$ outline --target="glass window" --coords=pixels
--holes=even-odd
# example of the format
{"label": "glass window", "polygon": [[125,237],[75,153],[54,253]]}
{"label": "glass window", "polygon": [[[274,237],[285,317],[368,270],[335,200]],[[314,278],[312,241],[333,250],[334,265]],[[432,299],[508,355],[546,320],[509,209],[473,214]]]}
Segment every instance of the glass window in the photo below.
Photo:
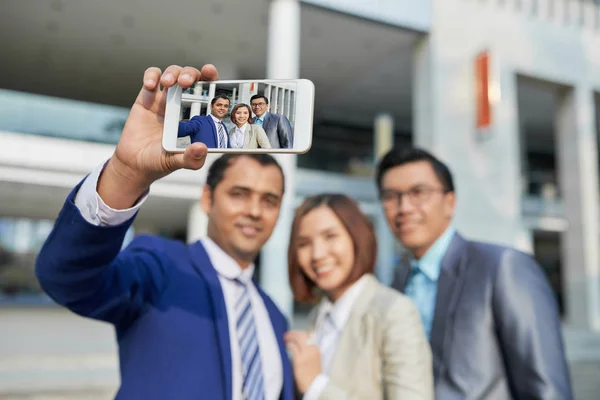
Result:
{"label": "glass window", "polygon": [[104,105],[39,95],[7,90],[0,90],[0,130],[11,132],[63,138],[81,140],[101,143],[116,144],[120,136],[129,112],[127,108]]}
{"label": "glass window", "polygon": [[[54,221],[48,220],[37,220],[22,218],[0,218],[0,304],[23,303],[52,303],[51,299],[43,292],[35,275],[35,262],[38,254],[54,225]],[[134,232],[132,227],[127,234],[124,243],[125,247],[133,238]]]}

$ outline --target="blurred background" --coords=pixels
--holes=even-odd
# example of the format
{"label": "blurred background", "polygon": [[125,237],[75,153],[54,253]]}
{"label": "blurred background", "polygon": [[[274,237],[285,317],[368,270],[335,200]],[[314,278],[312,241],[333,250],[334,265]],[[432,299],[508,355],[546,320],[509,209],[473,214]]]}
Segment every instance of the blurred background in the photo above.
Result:
{"label": "blurred background", "polygon": [[[116,348],[112,328],[74,315],[57,306],[41,291],[34,275],[34,261],[68,192],[93,168],[110,157],[140,86],[145,68],[152,66],[216,64],[222,79],[311,79],[316,86],[312,148],[306,155],[278,157],[286,170],[289,192],[278,228],[257,261],[259,280],[297,328],[303,326],[308,308],[293,302],[287,283],[286,245],[293,208],[307,195],[323,191],[341,191],[356,198],[377,227],[380,248],[376,273],[383,283],[390,283],[401,250],[388,230],[379,206],[373,176],[377,159],[393,145],[414,144],[430,150],[446,162],[455,174],[458,202],[455,225],[466,237],[510,245],[532,254],[545,269],[561,308],[564,335],[577,399],[597,399],[600,388],[600,169],[598,140],[600,111],[600,2],[589,0],[103,0],[0,0],[0,399],[111,399],[119,382]],[[197,205],[206,171],[180,171],[155,184],[129,235],[152,233],[190,242],[202,235],[206,221]]]}

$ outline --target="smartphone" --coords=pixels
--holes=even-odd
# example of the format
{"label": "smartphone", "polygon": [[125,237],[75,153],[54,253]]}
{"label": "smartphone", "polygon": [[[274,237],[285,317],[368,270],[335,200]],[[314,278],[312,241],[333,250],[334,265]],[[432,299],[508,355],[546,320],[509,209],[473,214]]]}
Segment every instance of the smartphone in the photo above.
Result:
{"label": "smartphone", "polygon": [[204,142],[211,153],[285,153],[302,154],[308,152],[312,144],[312,135],[314,100],[314,84],[308,79],[283,80],[241,80],[203,81],[185,89],[178,85],[168,88],[163,133],[163,148],[169,152],[183,152],[192,142]]}

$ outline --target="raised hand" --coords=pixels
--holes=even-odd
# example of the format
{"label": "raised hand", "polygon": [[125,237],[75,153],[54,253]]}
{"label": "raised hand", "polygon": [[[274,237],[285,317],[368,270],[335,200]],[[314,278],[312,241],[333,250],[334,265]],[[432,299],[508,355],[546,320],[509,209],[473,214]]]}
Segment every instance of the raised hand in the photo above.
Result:
{"label": "raised hand", "polygon": [[316,345],[312,343],[309,333],[304,331],[288,331],[285,335],[285,340],[287,348],[292,352],[292,360],[294,375],[297,387],[300,392],[304,394],[318,375],[322,372],[321,365],[321,358],[319,349]]}
{"label": "raised hand", "polygon": [[181,168],[196,170],[204,165],[207,153],[206,145],[199,142],[189,145],[184,153],[167,153],[162,146],[163,123],[168,88],[177,83],[184,88],[192,86],[197,80],[212,81],[218,79],[218,74],[214,65],[206,64],[201,70],[191,67],[170,66],[162,74],[159,68],[154,67],[146,69],[143,80],[143,86],[131,110],[114,153],[100,178],[97,189],[100,196],[107,205],[116,209],[130,208],[150,186],[153,182]]}

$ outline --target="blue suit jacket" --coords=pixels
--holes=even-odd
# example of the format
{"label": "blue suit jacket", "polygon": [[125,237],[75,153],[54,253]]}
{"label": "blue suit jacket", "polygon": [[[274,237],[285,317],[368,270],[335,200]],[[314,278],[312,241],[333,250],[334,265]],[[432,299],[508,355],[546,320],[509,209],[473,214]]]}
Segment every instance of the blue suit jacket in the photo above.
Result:
{"label": "blue suit jacket", "polygon": [[[218,148],[218,135],[216,126],[210,114],[205,116],[194,116],[188,121],[183,121],[179,122],[178,131],[178,137],[190,136],[191,143],[198,142],[202,142],[206,144],[207,148]],[[226,126],[225,129],[224,134],[227,144],[227,148],[231,148],[230,142]]]}
{"label": "blue suit jacket", "polygon": [[[217,275],[201,242],[189,246],[179,242],[153,236],[139,236],[124,250],[120,251],[125,234],[133,219],[115,227],[94,226],[86,222],[73,202],[78,186],[68,197],[53,229],[36,260],[36,274],[43,288],[55,301],[80,315],[114,324],[119,347],[121,383],[116,399],[217,399],[229,400],[232,396],[232,366],[227,314],[223,294]],[[283,367],[284,380],[281,399],[290,400],[294,398],[294,382],[292,369],[284,346],[283,335],[288,328],[287,320],[267,295],[259,289],[269,314],[278,341]]]}

